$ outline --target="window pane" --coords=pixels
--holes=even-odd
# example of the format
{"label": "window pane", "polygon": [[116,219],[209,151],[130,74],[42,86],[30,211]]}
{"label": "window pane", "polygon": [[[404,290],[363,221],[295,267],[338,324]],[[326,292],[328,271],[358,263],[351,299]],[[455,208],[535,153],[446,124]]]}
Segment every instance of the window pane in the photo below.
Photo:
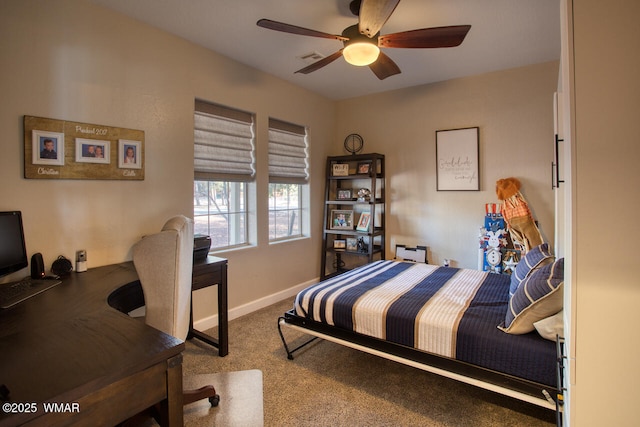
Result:
{"label": "window pane", "polygon": [[247,235],[246,192],[246,184],[242,182],[216,181],[194,181],[194,233],[209,235],[212,241],[211,249],[217,249],[244,244],[248,243]]}
{"label": "window pane", "polygon": [[282,239],[294,237],[298,237],[302,235],[301,226],[301,209],[300,184],[272,184],[269,184],[269,236],[270,240]]}

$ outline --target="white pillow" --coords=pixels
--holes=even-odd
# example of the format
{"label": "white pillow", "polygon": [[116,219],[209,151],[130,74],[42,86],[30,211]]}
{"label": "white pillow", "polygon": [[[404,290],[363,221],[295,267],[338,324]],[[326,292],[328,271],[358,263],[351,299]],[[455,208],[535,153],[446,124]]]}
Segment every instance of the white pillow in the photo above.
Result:
{"label": "white pillow", "polygon": [[563,320],[563,310],[562,310],[554,315],[538,321],[534,323],[534,327],[542,337],[549,340],[556,341],[556,336],[564,337]]}

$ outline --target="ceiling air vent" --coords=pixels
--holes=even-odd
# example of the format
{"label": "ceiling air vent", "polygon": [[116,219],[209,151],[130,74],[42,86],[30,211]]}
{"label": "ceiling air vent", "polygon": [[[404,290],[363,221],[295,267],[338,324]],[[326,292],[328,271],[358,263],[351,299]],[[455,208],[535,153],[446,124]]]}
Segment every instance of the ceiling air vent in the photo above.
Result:
{"label": "ceiling air vent", "polygon": [[311,64],[321,59],[325,58],[325,56],[315,51],[309,53],[298,56],[297,58],[300,59],[306,63]]}

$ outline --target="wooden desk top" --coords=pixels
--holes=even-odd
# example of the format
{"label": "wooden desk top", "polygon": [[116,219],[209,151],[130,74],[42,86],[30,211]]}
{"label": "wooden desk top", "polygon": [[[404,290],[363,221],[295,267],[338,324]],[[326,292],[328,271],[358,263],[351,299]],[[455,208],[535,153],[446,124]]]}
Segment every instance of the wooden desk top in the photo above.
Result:
{"label": "wooden desk top", "polygon": [[228,260],[225,258],[217,257],[212,255],[208,255],[207,257],[196,260],[194,260],[194,268],[197,268],[198,266],[205,265],[213,265],[211,264],[223,265],[228,263]]}
{"label": "wooden desk top", "polygon": [[[133,263],[128,262],[91,269],[83,273],[74,273],[63,279],[63,283],[45,292],[6,310],[0,310],[0,384],[5,384],[10,392],[10,401],[20,403],[38,403],[41,415],[43,402],[72,403],[80,397],[155,364],[181,353],[184,349],[184,343],[118,311],[108,305],[107,300],[110,294],[122,286],[138,280]],[[20,417],[0,411],[0,425],[14,423]]]}

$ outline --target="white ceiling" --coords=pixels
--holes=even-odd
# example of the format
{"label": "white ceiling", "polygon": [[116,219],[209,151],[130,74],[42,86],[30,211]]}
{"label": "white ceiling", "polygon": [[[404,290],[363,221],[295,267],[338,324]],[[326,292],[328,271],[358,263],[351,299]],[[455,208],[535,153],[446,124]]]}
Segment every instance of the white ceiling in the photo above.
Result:
{"label": "white ceiling", "polygon": [[344,28],[357,23],[357,18],[349,12],[349,0],[90,0],[188,40],[231,58],[333,99],[344,99],[374,93],[560,59],[560,21],[558,0],[402,0],[380,32],[386,34],[428,27],[471,24],[471,30],[459,47],[438,49],[384,49],[385,53],[397,63],[403,73],[380,81],[368,68],[349,65],[342,58],[308,75],[293,73],[309,64],[297,57],[313,52],[327,56],[343,47],[340,41],[288,34],[260,28],[255,24],[261,17],[333,34],[340,34]]}

